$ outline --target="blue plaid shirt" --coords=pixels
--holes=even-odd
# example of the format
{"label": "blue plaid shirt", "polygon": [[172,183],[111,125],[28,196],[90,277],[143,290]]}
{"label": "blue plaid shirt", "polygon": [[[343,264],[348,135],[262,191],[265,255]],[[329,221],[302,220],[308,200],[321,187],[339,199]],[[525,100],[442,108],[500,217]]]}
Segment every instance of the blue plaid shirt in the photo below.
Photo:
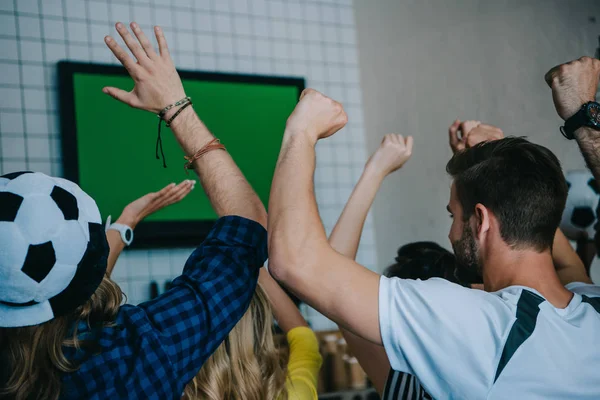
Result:
{"label": "blue plaid shirt", "polygon": [[175,279],[171,289],[155,299],[137,306],[125,305],[120,308],[114,327],[90,329],[84,324],[80,338],[97,340],[99,348],[92,351],[75,350],[72,346],[63,348],[68,359],[81,362],[79,370],[63,375],[61,399],[180,399],[184,388],[198,372],[206,360],[215,350],[246,311],[256,287],[259,270],[267,258],[267,232],[259,223],[239,217],[229,216],[218,220],[206,239],[192,254],[187,261],[182,275]]}

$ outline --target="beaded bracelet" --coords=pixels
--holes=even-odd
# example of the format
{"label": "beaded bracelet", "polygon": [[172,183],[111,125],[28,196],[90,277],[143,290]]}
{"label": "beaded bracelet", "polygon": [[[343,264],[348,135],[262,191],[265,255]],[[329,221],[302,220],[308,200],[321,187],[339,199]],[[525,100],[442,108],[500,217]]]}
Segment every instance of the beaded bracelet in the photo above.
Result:
{"label": "beaded bracelet", "polygon": [[163,167],[167,168],[165,156],[162,143],[161,132],[162,121],[164,120],[164,117],[167,112],[174,107],[182,105],[182,106],[166,123],[168,128],[172,122],[184,109],[192,104],[191,97],[187,96],[186,97],[166,107],[160,111],[157,115],[159,119],[158,126],[158,131],[155,151],[155,155],[156,159],[160,159],[159,154],[159,149],[161,154],[163,162]]}
{"label": "beaded bracelet", "polygon": [[167,106],[160,111],[157,115],[159,119],[163,119],[164,115],[172,108],[183,104],[189,102],[191,102],[191,97],[187,96],[182,99],[172,104]]}

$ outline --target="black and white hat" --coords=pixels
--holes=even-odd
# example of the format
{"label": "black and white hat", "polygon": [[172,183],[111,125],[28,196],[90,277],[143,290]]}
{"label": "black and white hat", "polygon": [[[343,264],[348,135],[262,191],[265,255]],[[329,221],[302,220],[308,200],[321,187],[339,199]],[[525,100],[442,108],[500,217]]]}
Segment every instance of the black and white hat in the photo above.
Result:
{"label": "black and white hat", "polygon": [[108,245],[96,202],[71,181],[50,177],[41,173],[17,172],[0,176],[0,327],[20,327],[40,324],[70,312],[86,302],[98,287],[105,273],[108,254]]}

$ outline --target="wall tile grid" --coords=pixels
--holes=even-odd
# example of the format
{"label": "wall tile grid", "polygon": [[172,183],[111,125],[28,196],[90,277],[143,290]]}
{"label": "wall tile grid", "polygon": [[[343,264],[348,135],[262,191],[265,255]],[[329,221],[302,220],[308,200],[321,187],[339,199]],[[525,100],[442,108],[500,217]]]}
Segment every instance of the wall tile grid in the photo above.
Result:
{"label": "wall tile grid", "polygon": [[[116,35],[113,24],[117,20],[128,22],[135,19],[146,32],[155,24],[163,26],[176,65],[181,69],[306,77],[308,85],[343,102],[350,120],[344,131],[317,145],[316,195],[325,227],[329,233],[361,172],[366,157],[363,127],[363,111],[357,59],[354,16],[351,0],[305,1],[285,0],[133,0],[1,0],[0,9],[0,174],[27,169],[58,176],[62,174],[56,62],[63,59],[102,63],[117,63],[102,41],[106,34]],[[129,302],[138,303],[149,298],[149,281],[157,281],[162,292],[165,282],[179,274],[192,249],[158,250],[128,250],[121,256],[113,275],[128,296]],[[379,270],[376,258],[372,218],[368,217],[357,260],[372,269]]]}

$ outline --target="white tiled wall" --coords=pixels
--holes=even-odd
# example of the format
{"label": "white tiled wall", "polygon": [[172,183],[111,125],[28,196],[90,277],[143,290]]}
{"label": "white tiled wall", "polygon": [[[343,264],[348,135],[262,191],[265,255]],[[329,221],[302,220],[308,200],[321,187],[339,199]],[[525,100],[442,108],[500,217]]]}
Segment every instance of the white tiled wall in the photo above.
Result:
{"label": "white tiled wall", "polygon": [[[117,20],[125,22],[135,20],[148,32],[155,23],[163,27],[177,66],[182,69],[251,73],[267,75],[290,75],[307,77],[307,86],[315,88],[343,102],[348,113],[350,122],[344,131],[318,145],[318,164],[315,180],[318,201],[326,229],[330,231],[361,172],[366,158],[363,127],[363,111],[357,59],[354,17],[351,0],[303,1],[285,0],[108,0],[0,0],[0,173],[29,169],[60,176],[62,172],[58,111],[56,62],[63,59],[104,63],[117,63],[103,43],[104,34],[115,34],[113,23]],[[126,251],[120,259],[113,275],[124,289],[133,304],[147,298],[150,280],[157,280],[162,289],[165,281],[179,274],[191,249],[177,250]],[[375,252],[373,226],[369,217],[357,260],[373,269],[378,269]]]}

